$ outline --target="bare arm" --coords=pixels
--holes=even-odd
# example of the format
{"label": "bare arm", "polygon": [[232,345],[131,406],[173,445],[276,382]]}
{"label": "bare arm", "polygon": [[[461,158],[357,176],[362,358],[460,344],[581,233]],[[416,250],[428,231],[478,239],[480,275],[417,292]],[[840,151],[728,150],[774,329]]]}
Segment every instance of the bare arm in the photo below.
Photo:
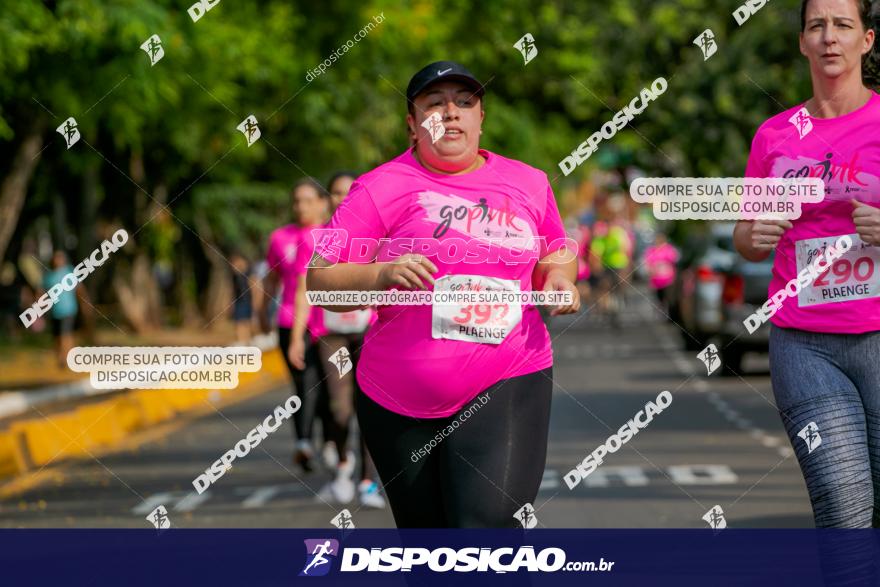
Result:
{"label": "bare arm", "polygon": [[286,355],[293,366],[301,370],[306,368],[305,359],[305,335],[307,327],[307,323],[311,309],[308,303],[305,290],[305,285],[306,279],[304,274],[297,277],[297,287],[294,299],[294,321],[291,332],[290,341],[287,349],[281,349]]}
{"label": "bare arm", "polygon": [[734,247],[745,259],[754,262],[764,261],[776,247],[785,230],[792,228],[791,222],[784,220],[738,220],[734,230]]}
{"label": "bare arm", "polygon": [[580,300],[579,293],[574,284],[577,277],[577,258],[575,253],[566,248],[544,256],[536,265],[532,274],[532,283],[534,288],[549,291],[569,291],[572,296],[572,304],[557,306],[551,311],[551,315],[567,314],[577,312],[580,306]]}
{"label": "bare arm", "polygon": [[[316,253],[307,272],[306,286],[309,291],[381,291],[393,286],[426,290],[426,283],[433,286],[434,281],[432,275],[439,270],[432,262],[420,255],[408,254],[389,262],[363,264],[353,263],[339,263],[332,265]],[[339,305],[325,305],[325,309],[336,312],[343,312],[361,309],[366,306]]]}
{"label": "bare arm", "polygon": [[537,289],[543,288],[548,279],[555,276],[561,277],[573,283],[577,277],[577,259],[575,253],[566,249],[561,249],[542,258],[536,265],[533,271],[532,278],[533,287]]}
{"label": "bare arm", "polygon": [[259,314],[261,330],[265,333],[270,331],[268,312],[271,306],[271,302],[277,294],[279,282],[278,276],[275,272],[270,270],[263,279],[261,310]]}
{"label": "bare arm", "polygon": [[304,337],[311,308],[306,297],[306,275],[300,275],[297,280],[297,287],[294,304],[294,313],[295,317],[291,335],[291,340],[300,340]]}

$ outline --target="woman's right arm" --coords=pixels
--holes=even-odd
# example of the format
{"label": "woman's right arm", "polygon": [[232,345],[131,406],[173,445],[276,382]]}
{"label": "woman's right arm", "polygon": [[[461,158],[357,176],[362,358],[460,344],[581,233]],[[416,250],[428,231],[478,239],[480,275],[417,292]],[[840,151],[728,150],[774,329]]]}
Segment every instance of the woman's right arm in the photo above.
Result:
{"label": "woman's right arm", "polygon": [[[406,254],[390,262],[378,262],[365,264],[355,263],[343,263],[331,264],[319,255],[315,254],[312,265],[307,272],[307,291],[382,291],[390,287],[427,290],[426,283],[433,286],[434,282],[432,275],[438,271],[437,267],[429,260],[422,255]],[[324,305],[325,309],[335,312],[345,312],[364,308],[367,306],[344,306]]]}
{"label": "woman's right arm", "polygon": [[757,262],[765,260],[776,247],[785,230],[793,228],[791,222],[784,220],[739,220],[736,224],[733,237],[735,249],[748,261]]}
{"label": "woman's right arm", "polygon": [[[736,224],[733,237],[734,247],[741,256],[750,262],[759,262],[767,259],[778,244],[785,231],[792,228],[792,223],[786,220],[755,219],[757,220],[739,220]],[[768,164],[768,145],[761,126],[753,139],[744,176],[750,178],[765,178],[771,176],[771,168]]]}

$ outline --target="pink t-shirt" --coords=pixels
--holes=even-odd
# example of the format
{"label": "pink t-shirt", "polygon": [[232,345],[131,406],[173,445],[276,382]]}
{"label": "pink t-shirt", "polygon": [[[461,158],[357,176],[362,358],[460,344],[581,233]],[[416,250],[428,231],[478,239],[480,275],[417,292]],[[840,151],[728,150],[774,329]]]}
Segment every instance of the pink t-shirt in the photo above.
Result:
{"label": "pink t-shirt", "polygon": [[577,233],[576,241],[578,245],[578,267],[577,280],[580,281],[589,279],[591,272],[589,261],[590,231],[589,227],[585,225],[579,225]]}
{"label": "pink t-shirt", "polygon": [[267,250],[267,262],[270,270],[276,272],[281,279],[282,287],[282,293],[277,315],[277,323],[279,327],[292,328],[294,323],[295,311],[294,306],[298,280],[305,272],[314,248],[311,232],[320,226],[300,227],[294,224],[290,224],[275,230],[271,233]]}
{"label": "pink t-shirt", "polygon": [[[351,328],[365,321],[370,325],[377,320],[375,310],[369,310],[341,313],[334,313],[319,307],[313,307],[310,313],[307,328],[313,342],[324,336],[339,333],[343,334],[356,333]],[[308,245],[300,248],[306,259],[301,261],[302,266],[307,266],[315,248],[314,236],[310,230],[309,235],[306,239]],[[329,316],[331,318],[329,328],[324,318]],[[333,324],[337,324],[343,328],[334,329]]]}
{"label": "pink t-shirt", "polygon": [[860,333],[880,330],[880,267],[876,266],[880,256],[880,247],[864,245],[857,236],[852,218],[851,198],[880,208],[880,96],[873,92],[870,100],[861,108],[840,117],[824,119],[796,115],[803,106],[797,106],[771,118],[761,125],[754,137],[745,175],[749,177],[821,177],[825,182],[825,197],[822,202],[801,204],[802,214],[784,234],[777,246],[768,296],[780,290],[817,256],[819,251],[842,235],[852,235],[853,246],[829,271],[819,277],[796,297],[787,298],[771,319],[776,326],[818,332],[841,333]]}
{"label": "pink t-shirt", "polygon": [[279,276],[282,286],[281,300],[277,311],[277,322],[280,327],[287,328],[292,328],[294,317],[294,303],[297,284],[297,278],[299,274],[298,254],[301,242],[301,228],[293,223],[274,230],[270,235],[266,258],[269,270],[274,272]]}
{"label": "pink t-shirt", "polygon": [[[562,247],[565,232],[546,174],[527,165],[481,149],[486,161],[482,167],[460,176],[436,174],[421,167],[409,150],[359,178],[331,220],[330,228],[347,230],[348,238],[339,248],[318,251],[330,262],[350,259],[352,238],[396,239],[378,249],[377,261],[386,261],[405,253],[399,239],[420,239],[442,248],[453,241],[473,244],[469,251],[481,250],[466,262],[447,247],[443,253],[425,255],[439,268],[434,280],[446,276],[471,286],[495,277],[522,291],[532,290],[531,275],[538,259]],[[528,374],[553,365],[549,335],[536,307],[524,304],[520,322],[510,325],[505,337],[494,343],[453,338],[470,335],[491,336],[489,328],[478,329],[468,321],[474,316],[461,309],[465,322],[454,330],[437,331],[435,309],[428,305],[379,306],[378,319],[367,332],[357,372],[359,386],[372,399],[390,411],[417,418],[437,418],[453,414],[482,391],[502,379]],[[515,241],[543,236],[545,241],[536,240],[532,256],[515,264],[509,256],[500,261],[498,252]],[[499,314],[492,314],[491,320],[501,319]]]}
{"label": "pink t-shirt", "polygon": [[674,281],[675,275],[675,264],[678,260],[679,256],[678,251],[669,243],[664,243],[659,246],[652,246],[647,249],[645,255],[645,263],[649,273],[649,279],[651,288],[656,289],[662,289],[668,286]]}

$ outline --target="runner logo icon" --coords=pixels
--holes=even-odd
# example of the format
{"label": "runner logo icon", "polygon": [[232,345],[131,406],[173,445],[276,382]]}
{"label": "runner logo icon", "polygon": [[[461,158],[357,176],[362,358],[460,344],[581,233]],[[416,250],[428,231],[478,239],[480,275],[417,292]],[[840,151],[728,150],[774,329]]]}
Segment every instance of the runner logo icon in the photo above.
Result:
{"label": "runner logo icon", "polygon": [[168,516],[167,511],[164,505],[160,505],[146,516],[146,520],[150,522],[159,530],[170,528],[170,519]]}
{"label": "runner logo icon", "polygon": [[445,128],[442,122],[442,117],[439,112],[434,112],[422,122],[421,126],[425,128],[431,136],[432,140],[432,144],[435,143],[445,135]]}
{"label": "runner logo icon", "polygon": [[80,139],[80,134],[76,120],[72,117],[70,117],[57,127],[56,131],[61,134],[64,138],[68,149]]}
{"label": "runner logo icon", "polygon": [[726,528],[727,524],[723,514],[723,511],[720,505],[716,505],[701,518],[708,523],[713,530],[721,530]]}
{"label": "runner logo icon", "polygon": [[521,507],[513,516],[516,519],[521,523],[524,529],[531,529],[535,527],[538,521],[535,515],[535,511],[531,503],[527,503]]}
{"label": "runner logo icon", "polygon": [[250,147],[254,142],[260,138],[261,134],[256,117],[254,115],[250,115],[240,123],[236,128],[244,134],[247,140],[247,146]]}
{"label": "runner logo icon", "polygon": [[813,127],[808,110],[804,107],[794,114],[789,120],[796,128],[798,130],[800,139],[803,139],[806,135],[810,133]]}
{"label": "runner logo icon", "polygon": [[313,230],[311,235],[314,240],[314,257],[309,261],[308,268],[315,268],[315,258],[320,257],[326,260],[330,261],[334,264],[341,254],[343,249],[346,245],[348,238],[348,234],[346,230],[342,229],[333,229],[322,228]]}
{"label": "runner logo icon", "polygon": [[703,54],[705,62],[717,52],[718,45],[715,41],[714,34],[711,29],[707,29],[694,39],[693,43],[699,47]]}
{"label": "runner logo icon", "polygon": [[535,44],[535,38],[529,33],[527,33],[514,44],[514,48],[518,49],[524,58],[524,65],[526,65],[537,56],[538,50]]}
{"label": "runner logo icon", "polygon": [[822,439],[819,433],[817,423],[810,421],[797,435],[804,440],[808,449],[808,454],[812,453],[817,448],[821,445]]}
{"label": "runner logo icon", "polygon": [[351,530],[355,528],[351,514],[348,509],[344,509],[329,522],[336,527],[343,530]]}
{"label": "runner logo icon", "polygon": [[340,379],[350,371],[352,367],[352,363],[350,354],[347,348],[343,346],[329,357],[329,361],[337,367]]}
{"label": "runner logo icon", "polygon": [[714,344],[710,344],[700,352],[696,357],[703,362],[707,369],[707,375],[710,375],[720,366],[721,362],[717,348]]}
{"label": "runner logo icon", "polygon": [[152,68],[164,55],[164,50],[162,46],[160,37],[154,33],[153,35],[140,45],[140,48],[146,52],[150,59]]}
{"label": "runner logo icon", "polygon": [[320,576],[327,575],[330,570],[332,561],[338,554],[339,550],[339,545],[337,540],[333,539],[304,539],[307,556],[305,565],[299,576]]}

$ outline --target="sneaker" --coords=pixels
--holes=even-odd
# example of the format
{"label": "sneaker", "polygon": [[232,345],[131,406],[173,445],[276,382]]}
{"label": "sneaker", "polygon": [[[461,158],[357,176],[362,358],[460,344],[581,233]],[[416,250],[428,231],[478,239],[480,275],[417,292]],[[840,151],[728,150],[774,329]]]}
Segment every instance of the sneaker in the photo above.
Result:
{"label": "sneaker", "polygon": [[334,441],[328,441],[324,443],[322,450],[322,459],[327,469],[334,470],[338,464],[338,455]]}
{"label": "sneaker", "polygon": [[318,497],[323,500],[331,503],[346,504],[350,502],[354,499],[356,488],[351,476],[346,474],[346,471],[341,467],[339,467],[335,478],[324,486],[318,493]]}
{"label": "sneaker", "polygon": [[295,451],[293,458],[293,463],[301,467],[306,472],[310,472],[314,470],[314,451],[311,442],[308,440],[300,440],[296,442]]}
{"label": "sneaker", "polygon": [[[353,477],[356,464],[355,455],[353,451],[349,450],[346,454],[346,461],[342,463],[337,465],[342,472],[343,470],[348,477]],[[338,455],[337,458],[338,461]]]}
{"label": "sneaker", "polygon": [[377,483],[370,480],[362,480],[358,487],[359,501],[363,506],[378,509],[384,509],[386,506],[386,501],[380,493]]}

